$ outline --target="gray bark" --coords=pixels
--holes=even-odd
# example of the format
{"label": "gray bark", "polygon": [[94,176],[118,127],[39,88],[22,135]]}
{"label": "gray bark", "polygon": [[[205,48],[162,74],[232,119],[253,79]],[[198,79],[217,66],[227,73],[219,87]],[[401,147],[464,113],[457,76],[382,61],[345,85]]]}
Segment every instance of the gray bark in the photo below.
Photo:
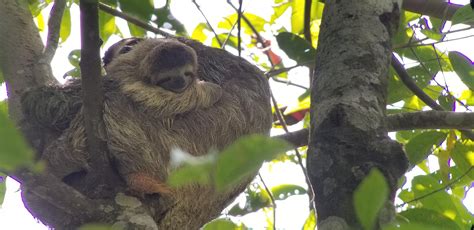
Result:
{"label": "gray bark", "polygon": [[310,137],[307,163],[309,173],[315,192],[315,201],[320,229],[329,229],[335,219],[342,227],[341,220],[351,228],[361,228],[354,212],[353,201],[353,192],[362,179],[367,175],[372,168],[377,168],[383,172],[391,189],[391,199],[395,194],[397,181],[407,169],[407,161],[401,146],[391,140],[387,135],[385,116],[386,97],[391,50],[390,43],[390,36],[398,24],[400,1],[386,0],[360,1],[341,0],[337,1],[326,1],[318,45],[314,77],[312,81]]}

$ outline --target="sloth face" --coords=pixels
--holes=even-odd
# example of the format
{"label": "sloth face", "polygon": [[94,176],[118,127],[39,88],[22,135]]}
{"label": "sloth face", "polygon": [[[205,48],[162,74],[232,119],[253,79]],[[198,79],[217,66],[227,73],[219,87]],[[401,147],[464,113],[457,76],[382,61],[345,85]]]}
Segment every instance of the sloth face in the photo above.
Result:
{"label": "sloth face", "polygon": [[125,39],[108,49],[104,57],[104,66],[108,74],[121,80],[130,81],[134,79],[142,81],[148,85],[157,86],[176,93],[181,93],[197,80],[197,59],[195,51],[187,45],[171,39]]}

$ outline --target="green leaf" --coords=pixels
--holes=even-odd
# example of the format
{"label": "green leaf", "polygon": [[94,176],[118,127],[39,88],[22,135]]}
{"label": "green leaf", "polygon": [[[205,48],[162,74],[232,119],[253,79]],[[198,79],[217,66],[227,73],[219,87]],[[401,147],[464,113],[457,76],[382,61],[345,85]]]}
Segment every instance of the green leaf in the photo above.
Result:
{"label": "green leaf", "polygon": [[222,152],[219,156],[216,167],[215,182],[216,188],[219,190],[223,190],[229,186],[234,184],[246,177],[253,175],[260,167],[263,162],[275,158],[278,153],[284,152],[290,148],[290,145],[285,141],[273,139],[269,137],[255,134],[256,135],[251,135],[240,138]]}
{"label": "green leaf", "polygon": [[28,1],[29,3],[29,8],[31,13],[33,17],[37,17],[41,12],[44,9],[50,4],[44,1],[40,1],[34,0],[36,1]]}
{"label": "green leaf", "polygon": [[454,25],[462,23],[466,23],[465,24],[474,22],[474,11],[469,4],[466,5],[458,9],[453,16],[451,20],[453,26]]}
{"label": "green leaf", "polygon": [[303,229],[304,230],[314,230],[316,227],[316,216],[314,212],[314,208],[313,210],[312,208],[304,224]]}
{"label": "green leaf", "polygon": [[287,2],[279,3],[275,4],[273,7],[273,11],[274,11],[272,15],[270,20],[270,24],[274,24],[276,19],[277,19],[286,12],[286,10],[290,7],[291,3],[291,1],[285,1]]}
{"label": "green leaf", "polygon": [[280,32],[276,37],[279,46],[290,58],[294,60],[299,64],[311,65],[309,63],[315,60],[316,51],[309,42],[302,38],[294,34],[287,32]]}
{"label": "green leaf", "polygon": [[187,165],[176,170],[169,175],[167,183],[172,186],[176,187],[194,183],[205,184],[209,184],[210,180],[210,174],[213,167],[212,162],[205,162],[205,163],[194,165]]}
{"label": "green leaf", "polygon": [[77,68],[79,68],[81,54],[81,50],[80,49],[76,49],[71,51],[68,56],[68,59],[71,65]]}
{"label": "green leaf", "polygon": [[15,127],[12,121],[8,117],[7,113],[4,105],[0,110],[0,164],[0,169],[3,171],[12,171],[20,167],[27,166],[31,166],[33,163],[33,153],[24,139],[20,133]]}
{"label": "green leaf", "polygon": [[161,28],[165,28],[171,30],[176,31],[176,34],[182,36],[186,36],[187,38],[187,32],[183,24],[178,20],[177,20],[171,12],[169,5],[165,5],[165,6],[161,8],[155,9],[154,14],[155,14],[157,19],[156,18],[155,23]]}
{"label": "green leaf", "polygon": [[63,16],[61,21],[60,30],[60,35],[61,43],[65,42],[70,35],[71,29],[71,21],[70,8],[66,8],[64,11]]}
{"label": "green leaf", "polygon": [[228,214],[234,216],[243,216],[250,213],[257,211],[263,208],[270,207],[272,203],[271,204],[271,199],[270,197],[264,188],[260,187],[256,188],[258,189],[249,188],[246,192],[246,202],[244,206],[242,207],[237,203],[229,210]]}
{"label": "green leaf", "polygon": [[439,103],[445,110],[450,111],[454,111],[455,109],[455,98],[451,95],[441,95],[438,97],[438,101]]}
{"label": "green leaf", "polygon": [[103,40],[103,44],[105,44],[111,35],[115,33],[117,30],[117,28],[115,22],[115,17],[106,13],[102,11],[99,11],[99,26],[100,38]]}
{"label": "green leaf", "polygon": [[154,10],[154,7],[153,0],[143,0],[139,1],[133,0],[119,0],[120,9],[125,13],[133,15],[138,17],[143,20],[148,21],[150,20]]}
{"label": "green leaf", "polygon": [[395,71],[394,71],[393,67],[390,67],[390,74],[388,88],[387,104],[392,104],[399,101],[409,97],[413,95],[413,92],[410,91],[399,78]]}
{"label": "green leaf", "polygon": [[[268,23],[266,20],[259,16],[254,14],[248,13],[244,13],[245,17],[250,21],[255,29],[259,32],[265,31],[264,30],[264,25]],[[234,14],[227,16],[224,20],[218,23],[218,28],[220,28],[230,30],[235,22],[237,21],[237,14]],[[242,26],[244,33],[251,35],[255,34],[254,33],[249,25],[242,19]]]}
{"label": "green leaf", "polygon": [[[291,1],[288,1],[292,3],[291,24],[291,32],[297,34],[303,33],[304,27],[304,18],[305,4],[305,0],[295,0]],[[310,20],[311,22],[315,20],[316,19],[321,19],[322,15],[322,12],[324,4],[318,1],[313,1],[312,4],[310,16]]]}
{"label": "green leaf", "polygon": [[432,175],[424,175],[422,176],[416,176],[412,181],[412,190],[414,191],[416,199],[418,197],[424,196],[424,198],[417,201],[417,207],[421,207],[435,211],[454,221],[461,229],[467,229],[470,227],[470,223],[474,222],[474,218],[469,212],[459,199],[447,193],[444,189],[438,190],[446,186],[439,183],[440,179]]}
{"label": "green leaf", "polygon": [[300,186],[292,184],[281,184],[277,186],[271,188],[271,191],[276,201],[277,200],[284,200],[291,196],[298,195],[303,195],[307,193],[306,189]]}
{"label": "green leaf", "polygon": [[302,33],[302,32],[304,28],[304,8],[305,0],[293,0],[292,3],[291,25],[292,26],[291,31],[292,32],[297,34]]}
{"label": "green leaf", "polygon": [[422,34],[423,34],[429,38],[434,40],[439,41],[443,38],[444,35],[439,32],[429,29],[423,29],[421,30]]}
{"label": "green leaf", "polygon": [[[473,143],[467,143],[457,142],[454,147],[451,154],[452,159],[461,172],[466,172],[471,169],[474,165],[474,145],[471,144]],[[474,170],[470,170],[472,171],[466,176],[469,178],[474,181]]]}
{"label": "green leaf", "polygon": [[194,30],[191,36],[191,38],[197,40],[201,42],[203,42],[207,39],[207,35],[204,32],[205,28],[207,31],[208,27],[206,23],[199,23]]}
{"label": "green leaf", "polygon": [[354,192],[354,205],[356,214],[362,226],[366,229],[373,229],[379,212],[384,205],[388,198],[389,190],[388,185],[382,173],[377,169],[375,167],[359,185]]}
{"label": "green leaf", "polygon": [[391,224],[382,228],[384,230],[447,230],[447,229],[429,224],[411,223],[398,223],[394,224]]}
{"label": "green leaf", "polygon": [[142,28],[135,25],[131,23],[128,23],[129,30],[131,35],[137,37],[142,37],[146,35],[146,31]]}
{"label": "green leaf", "polygon": [[416,136],[409,140],[409,142],[405,145],[405,149],[409,160],[411,164],[415,165],[419,163],[426,158],[430,154],[433,147],[440,145],[442,141],[446,138],[447,134],[442,132],[434,131],[428,131],[420,134]]}
{"label": "green leaf", "polygon": [[412,223],[417,223],[429,226],[430,224],[434,227],[439,227],[445,229],[457,230],[456,229],[462,230],[458,226],[454,221],[439,213],[435,211],[429,209],[421,208],[417,208],[413,209],[410,209],[397,214],[409,220]]}
{"label": "green leaf", "polygon": [[7,175],[0,172],[0,209],[4,201],[6,190],[6,179]]}
{"label": "green leaf", "polygon": [[400,54],[408,58],[422,63],[422,68],[427,74],[432,75],[436,74],[438,71],[442,70],[447,71],[451,71],[452,69],[450,62],[446,60],[448,57],[444,54],[429,46],[419,46],[415,47],[404,48]]}
{"label": "green leaf", "polygon": [[454,70],[461,80],[469,89],[474,90],[474,65],[472,61],[460,52],[452,51],[453,52],[449,52],[449,58],[453,66]]}
{"label": "green leaf", "polygon": [[203,230],[240,230],[247,229],[246,227],[242,225],[238,225],[229,219],[220,218],[212,221],[203,226]]}
{"label": "green leaf", "polygon": [[474,105],[474,91],[472,91],[468,89],[462,92],[460,97],[458,98],[461,100],[465,100],[466,105],[470,106]]}

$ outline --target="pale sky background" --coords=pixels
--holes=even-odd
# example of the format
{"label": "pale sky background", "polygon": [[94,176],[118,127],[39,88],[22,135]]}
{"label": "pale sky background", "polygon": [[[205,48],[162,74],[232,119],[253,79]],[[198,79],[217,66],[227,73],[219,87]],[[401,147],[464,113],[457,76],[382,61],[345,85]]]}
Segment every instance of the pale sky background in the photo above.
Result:
{"label": "pale sky background", "polygon": [[[4,203],[0,210],[0,228],[5,230],[16,229],[24,229],[33,230],[46,229],[46,227],[35,220],[23,206],[20,195],[18,183],[9,178],[7,182],[7,191]],[[277,201],[277,229],[301,229],[308,215],[308,198],[304,196],[293,196],[284,201]],[[71,12],[72,24],[71,35],[65,43],[61,44],[52,63],[54,75],[61,79],[64,73],[73,68],[66,59],[71,50],[80,48],[79,20],[78,7],[74,6]],[[281,184],[295,184],[306,187],[300,168],[292,164],[265,164],[261,171],[262,176],[269,187]],[[172,9],[174,15],[186,26],[187,30],[191,34],[197,24],[205,21],[190,0],[175,0]],[[216,25],[223,17],[235,13],[224,0],[214,1],[198,0],[198,2],[212,24]],[[279,104],[289,105],[298,103],[297,98],[304,90],[277,83],[271,81],[271,86]],[[441,50],[457,50],[468,56],[472,60],[474,60],[474,44],[474,36],[466,39],[443,43],[435,46]],[[271,211],[266,214],[262,211],[233,220],[242,222],[255,229],[263,229],[267,226],[266,219],[272,219]],[[251,1],[252,7],[244,7],[245,12],[253,13],[268,19],[272,11],[272,0]],[[296,68],[290,72],[289,80],[308,86],[307,70],[303,68]],[[459,88],[465,89],[457,77],[450,73],[443,74],[448,80],[450,89],[454,92],[460,92]],[[464,202],[474,214],[474,193],[471,189]],[[447,40],[474,34],[473,29],[464,32],[448,35]],[[430,157],[430,166],[434,171],[437,164],[436,157]],[[106,48],[121,38],[115,36],[110,38]],[[416,169],[406,175],[410,178],[422,172]],[[3,85],[0,89],[0,100],[5,98],[5,88]],[[454,30],[464,27],[460,26],[451,27],[446,26],[446,30]],[[468,0],[451,1],[460,4],[468,4]],[[268,39],[273,37],[270,32],[261,34]],[[295,64],[291,61],[284,60],[286,67]],[[49,10],[43,11],[43,15],[47,21]],[[127,29],[121,29],[125,37],[129,36]],[[297,130],[302,126],[295,125],[290,129]],[[120,25],[125,23],[119,19],[116,19]],[[291,28],[287,19],[285,27]],[[284,58],[286,54],[275,51]],[[155,0],[157,6],[162,2]],[[41,32],[44,40],[45,32]],[[276,40],[271,43],[277,45]],[[279,133],[282,131],[275,131],[272,133]],[[253,50],[248,50],[245,54]]]}

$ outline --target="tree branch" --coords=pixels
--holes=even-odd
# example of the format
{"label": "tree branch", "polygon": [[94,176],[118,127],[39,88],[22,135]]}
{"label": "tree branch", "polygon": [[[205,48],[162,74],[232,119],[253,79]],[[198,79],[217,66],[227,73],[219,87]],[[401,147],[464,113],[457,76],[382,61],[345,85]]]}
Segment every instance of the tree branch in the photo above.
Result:
{"label": "tree branch", "polygon": [[427,105],[433,109],[436,110],[440,111],[445,110],[426,94],[423,90],[419,88],[411,78],[400,61],[396,58],[394,54],[392,54],[391,59],[391,63],[394,69],[398,75],[400,79],[409,90],[411,91],[421,100]]}
{"label": "tree branch", "polygon": [[50,64],[55,54],[58,45],[60,34],[61,23],[63,15],[66,5],[67,0],[55,0],[52,8],[50,12],[48,23],[48,33],[47,37],[46,46],[43,53],[43,58],[46,63]]}
{"label": "tree branch", "polygon": [[[411,78],[403,66],[393,53],[392,52],[391,60],[391,64],[397,73],[401,80],[409,90],[410,90],[421,100],[431,108],[434,110],[440,111],[444,111],[444,108],[443,108],[426,94],[423,90],[419,88]],[[467,126],[459,130],[467,137],[472,140],[474,140],[474,134],[471,130],[466,130]]]}
{"label": "tree branch", "polygon": [[388,131],[410,130],[417,129],[474,129],[474,113],[465,112],[431,111],[424,111],[420,112],[404,113],[395,114],[387,116]]}
{"label": "tree branch", "polygon": [[221,48],[223,47],[223,43],[220,40],[220,39],[210,23],[203,11],[201,10],[200,5],[195,1],[197,0],[192,0],[192,1],[205,20],[206,22],[206,23],[214,35],[218,43]]}
{"label": "tree branch", "polygon": [[[62,182],[56,177],[46,174],[36,174],[23,169],[9,175],[10,176],[21,183],[24,189],[26,188],[27,192],[32,194],[39,201],[47,203],[62,211],[64,215],[72,219],[75,218],[81,218],[81,220],[74,220],[80,223],[104,220],[106,219],[104,210],[101,210],[99,204],[105,204],[104,201],[100,202],[92,200],[83,195],[73,188],[68,186]],[[116,205],[112,203],[108,203],[112,207]],[[76,215],[81,212],[80,216]]]}
{"label": "tree branch", "polygon": [[95,180],[97,183],[86,183],[94,187],[85,190],[88,191],[95,191],[98,193],[103,193],[103,191],[112,191],[122,182],[109,162],[108,151],[107,149],[105,125],[103,119],[104,96],[102,84],[100,50],[101,41],[99,37],[97,0],[80,0],[81,24],[81,59],[80,63],[82,83],[84,125],[87,139],[86,141],[91,163],[91,168],[86,176],[86,180]]}
{"label": "tree branch", "polygon": [[[413,12],[428,16],[447,20],[451,20],[454,14],[459,8],[463,7],[463,5],[460,5],[442,1],[418,0],[404,0],[402,6],[403,9]],[[473,23],[467,23],[472,25]]]}
{"label": "tree branch", "polygon": [[109,14],[123,19],[129,22],[146,30],[163,36],[167,38],[171,37],[175,37],[175,36],[158,28],[154,27],[143,21],[119,11],[103,3],[99,2],[98,7],[99,5],[99,9]]}
{"label": "tree branch", "polygon": [[307,41],[311,44],[312,44],[311,32],[310,30],[311,16],[311,12],[312,0],[305,0],[304,17],[304,36]]}
{"label": "tree branch", "polygon": [[7,87],[9,110],[10,117],[14,118],[18,125],[23,119],[23,115],[21,109],[21,94],[29,88],[56,83],[51,71],[51,67],[37,58],[41,56],[44,47],[27,5],[18,1],[4,0],[0,0],[0,15],[2,15],[0,22],[0,68],[3,73]]}
{"label": "tree branch", "polygon": [[[387,117],[387,126],[388,131],[412,130],[417,129],[474,129],[474,113],[466,112],[436,111],[423,111],[419,112],[403,113],[389,115]],[[296,147],[301,147],[308,144],[308,136],[309,134],[308,129],[304,129],[275,136],[272,137],[282,139],[292,144]]]}

